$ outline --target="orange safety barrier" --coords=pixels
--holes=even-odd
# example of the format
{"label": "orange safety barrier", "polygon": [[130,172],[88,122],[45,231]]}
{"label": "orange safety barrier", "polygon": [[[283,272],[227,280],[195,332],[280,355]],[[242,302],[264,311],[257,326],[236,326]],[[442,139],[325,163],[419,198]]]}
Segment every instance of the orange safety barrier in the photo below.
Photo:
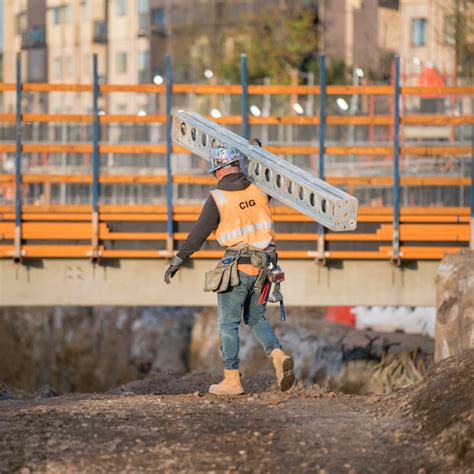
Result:
{"label": "orange safety barrier", "polygon": [[[459,116],[444,116],[423,114],[425,115],[413,115],[400,117],[401,125],[465,125],[474,124],[474,116],[469,115]],[[325,124],[332,125],[394,125],[394,117],[383,115],[359,116],[335,116],[327,115]],[[320,121],[318,116],[249,116],[249,123],[255,125],[319,125]],[[26,114],[22,116],[24,122],[28,123],[35,122],[51,122],[92,123],[94,117],[89,114],[80,115],[76,114]],[[166,123],[166,115],[150,114],[145,116],[117,114],[99,116],[99,123]],[[222,125],[242,125],[242,116],[225,116],[218,118],[213,118],[209,115],[204,116]],[[0,121],[13,123],[17,120],[15,114],[0,114]]]}
{"label": "orange safety barrier", "polygon": [[[469,186],[471,182],[470,177],[423,177],[411,176],[400,178],[400,184],[406,186]],[[42,175],[30,174],[26,174],[22,176],[22,182],[27,184],[36,183],[92,183],[92,175],[83,175],[49,174]],[[103,184],[115,184],[119,183],[134,184],[166,184],[166,175],[100,175],[99,182]],[[363,186],[393,186],[393,177],[339,177],[328,176],[325,181],[331,184],[338,185]],[[213,177],[205,175],[177,175],[172,178],[174,184],[186,184],[215,185],[216,181]],[[11,174],[0,175],[0,182],[14,183],[16,177]]]}
{"label": "orange safety barrier", "polygon": [[[261,95],[265,94],[280,95],[298,94],[305,95],[310,94],[319,95],[320,91],[319,86],[294,85],[248,85],[248,91],[249,95]],[[172,84],[172,93],[217,94],[242,94],[242,88],[241,84],[225,85],[203,84]],[[401,95],[467,95],[474,94],[472,86],[401,86],[400,91]],[[394,86],[376,85],[360,86],[344,85],[331,85],[326,87],[326,95],[393,95]],[[23,83],[23,90],[30,92],[93,92],[93,84],[75,84]],[[165,94],[165,85],[145,84],[101,84],[98,89],[103,93],[120,92]],[[0,83],[0,91],[15,91],[16,87],[15,83]]]}
{"label": "orange safety barrier", "polygon": [[[165,224],[168,220],[167,207],[163,205],[99,205],[98,250],[102,258],[170,258],[170,253],[164,250],[167,238],[183,241],[191,225],[198,217],[202,206],[174,205],[172,215],[176,230],[168,235]],[[26,257],[63,258],[87,258],[90,254],[93,235],[92,210],[90,205],[23,205],[21,209],[21,249]],[[469,242],[469,208],[401,208],[399,221],[400,255],[401,259],[440,259],[445,253],[457,251]],[[391,259],[393,255],[394,216],[392,207],[379,208],[360,208],[358,217],[359,230],[348,233],[326,232],[327,249],[324,257],[336,259]],[[318,234],[316,224],[308,218],[284,206],[275,206],[273,209],[278,241],[287,245],[279,252],[280,258],[313,259],[321,256],[317,251]],[[444,116],[429,114],[400,116],[400,124],[405,126],[474,125],[474,115]],[[471,146],[450,144],[429,146],[402,145],[400,155],[443,157],[457,155],[471,155]],[[11,205],[0,205],[0,257],[9,258],[14,249],[15,227],[15,208]],[[421,96],[474,95],[474,86],[401,86],[401,96]],[[33,143],[22,144],[22,153],[93,153],[92,143]],[[249,85],[249,95],[320,95],[320,86],[282,85]],[[140,144],[103,143],[99,144],[99,153],[134,154],[165,154],[167,150],[164,143]],[[325,117],[326,125],[394,126],[394,117],[389,115],[349,116],[330,115]],[[242,85],[187,84],[172,84],[172,94],[242,94]],[[429,176],[402,176],[400,186],[469,186],[472,180],[467,177]],[[353,86],[336,85],[325,88],[327,96],[361,95],[394,96],[394,86]],[[328,176],[325,181],[338,186],[365,187],[374,186],[393,187],[393,178],[389,176],[362,177],[358,176]],[[24,113],[22,123],[93,123],[93,116],[89,114],[44,114]],[[319,116],[248,116],[250,125],[320,125]],[[326,146],[325,153],[329,155],[381,156],[393,154],[393,146]],[[65,174],[61,175],[27,174],[21,176],[24,184],[67,183],[92,183],[92,175]],[[166,184],[166,175],[113,175],[101,174],[98,181],[103,184]],[[127,92],[165,95],[166,86],[151,84],[103,84],[98,87],[102,93]],[[106,115],[98,116],[99,123],[165,124],[165,114],[135,115]],[[25,83],[21,90],[29,92],[93,92],[92,84],[55,84]],[[319,146],[266,146],[270,152],[285,155],[319,154]],[[209,176],[180,175],[171,177],[175,184],[214,185],[216,180]],[[223,125],[242,125],[242,116],[225,116],[212,120]],[[221,250],[207,249],[196,253],[194,258],[216,258],[222,255]],[[15,175],[1,174],[0,183],[10,186],[15,182]],[[14,153],[16,148],[14,143],[1,143],[0,152]],[[0,114],[0,120],[12,124],[17,120],[15,114]],[[15,91],[16,84],[0,84],[0,91]],[[187,149],[174,145],[171,151],[181,154],[190,154]],[[138,222],[147,223],[150,230],[135,230]],[[117,242],[134,248],[115,248],[111,243]],[[214,245],[215,237],[210,236],[210,246]],[[150,242],[154,243],[155,249],[150,249]],[[120,221],[120,231],[115,230]]]}
{"label": "orange safety barrier", "polygon": [[[22,237],[27,243],[21,247],[27,257],[62,258],[87,257],[91,247],[83,244],[92,237],[91,210],[87,205],[47,206],[24,205],[23,210]],[[402,208],[400,214],[400,234],[402,259],[440,259],[447,252],[457,251],[469,242],[469,208]],[[165,223],[167,219],[166,206],[162,205],[127,206],[123,205],[102,205],[99,209],[99,237],[100,241],[129,241],[139,245],[143,241],[156,241],[157,250],[147,250],[138,248],[117,250],[101,244],[101,257],[106,258],[161,258],[169,256],[166,251],[158,249],[167,239],[166,231],[133,231],[133,221]],[[336,259],[391,259],[392,247],[385,245],[393,239],[393,212],[391,208],[361,208],[359,212],[359,222],[375,224],[376,228],[372,232],[327,233],[325,237],[330,246],[332,242],[352,243],[357,242],[376,246],[376,250],[328,250],[325,257]],[[0,257],[9,257],[13,247],[15,215],[13,205],[0,205]],[[277,242],[308,243],[315,248],[318,237],[317,231],[277,232]],[[287,206],[272,206],[276,225],[297,222],[313,222]],[[197,218],[202,206],[182,205],[173,208],[173,221],[192,224]],[[309,259],[317,257],[315,250],[282,250],[279,254],[281,258]],[[195,258],[217,258],[223,253],[219,250],[203,250],[195,254]],[[131,229],[126,231],[112,231],[110,225],[117,221],[131,223]],[[188,232],[178,231],[173,234],[174,240],[181,241],[186,238]],[[50,244],[35,244],[34,240],[49,241]],[[77,240],[77,245],[65,243]],[[209,241],[214,241],[215,237],[211,234]],[[423,241],[424,247],[415,244]]]}

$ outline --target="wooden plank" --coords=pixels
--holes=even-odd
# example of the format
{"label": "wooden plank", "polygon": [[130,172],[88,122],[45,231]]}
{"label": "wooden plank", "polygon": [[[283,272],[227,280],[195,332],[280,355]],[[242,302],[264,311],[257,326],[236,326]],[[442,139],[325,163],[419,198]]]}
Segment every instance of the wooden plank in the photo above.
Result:
{"label": "wooden plank", "polygon": [[[89,258],[87,253],[91,251],[91,246],[69,245],[23,245],[22,249],[27,257],[62,258],[74,257],[83,258]],[[0,255],[2,252],[4,257],[8,257],[8,252],[10,252],[14,249],[13,246],[0,246]]]}
{"label": "wooden plank", "polygon": [[401,153],[405,155],[416,155],[420,156],[433,155],[470,155],[471,151],[471,147],[469,146],[408,146],[402,146],[400,149]]}
{"label": "wooden plank", "polygon": [[9,153],[14,153],[16,149],[16,145],[13,143],[0,143],[0,152]]}
{"label": "wooden plank", "polygon": [[401,95],[435,95],[439,96],[446,95],[470,95],[474,94],[474,86],[401,86]]}
{"label": "wooden plank", "polygon": [[444,125],[448,124],[455,125],[470,124],[474,124],[474,116],[465,115],[463,116],[454,116],[432,115],[409,115],[401,117],[401,123],[405,125]]}
{"label": "wooden plank", "polygon": [[[92,123],[93,119],[93,115],[83,114],[23,114],[23,122],[43,122]],[[99,116],[99,123],[165,123],[167,118],[163,115],[153,115],[148,115],[143,116],[135,115],[103,115]],[[14,122],[16,119],[14,115],[10,114],[3,114],[4,118],[4,121]]]}
{"label": "wooden plank", "polygon": [[16,121],[16,115],[14,114],[9,114],[3,113],[1,114],[0,115],[0,121],[6,123],[15,123]]}
{"label": "wooden plank", "polygon": [[[403,177],[399,179],[402,186],[470,186],[470,178],[464,177]],[[335,185],[369,186],[393,186],[393,178],[389,177],[329,177],[325,180],[329,183]]]}
{"label": "wooden plank", "polygon": [[138,115],[110,115],[106,114],[99,117],[100,123],[166,123],[166,116],[164,115],[151,114],[142,116]]}
{"label": "wooden plank", "polygon": [[[474,116],[413,115],[401,117],[401,124],[406,125],[465,125],[474,124]],[[256,125],[319,125],[319,117],[315,116],[249,116],[249,123]],[[380,115],[365,116],[326,116],[326,125],[393,125],[393,117]],[[93,119],[92,115],[84,114],[23,114],[23,122],[46,122],[91,123]],[[166,116],[153,114],[141,116],[137,115],[107,115],[98,116],[100,123],[166,123]],[[205,115],[206,118],[223,125],[238,125],[242,123],[242,116],[225,116],[218,118],[214,118],[209,115]],[[16,121],[16,114],[0,114],[0,121],[11,123]]]}
{"label": "wooden plank", "polygon": [[145,93],[164,94],[166,90],[166,85],[164,84],[159,85],[155,84],[101,84],[99,87],[100,92],[105,93],[121,92],[138,93]]}
{"label": "wooden plank", "polygon": [[[410,176],[400,178],[400,184],[403,186],[469,186],[471,182],[471,178],[447,177],[443,176],[425,177]],[[361,186],[392,186],[393,178],[386,176],[368,176],[364,177],[356,176],[328,176],[326,180],[327,182],[338,186],[342,185]],[[92,179],[92,175],[47,175],[27,174],[22,176],[22,182],[27,183],[90,183]],[[100,175],[100,182],[112,184],[117,183],[152,184],[162,184],[166,183],[166,176],[162,175]],[[187,183],[206,185],[211,185],[215,184],[214,178],[202,175],[192,176],[179,175],[173,177],[173,182],[182,184]],[[8,174],[0,175],[0,182],[14,182],[14,175]]]}
{"label": "wooden plank", "polygon": [[[401,86],[401,95],[470,95],[474,94],[474,86]],[[252,95],[273,94],[282,94],[286,95],[295,94],[307,95],[308,94],[319,95],[320,91],[319,86],[295,85],[250,85],[248,93]],[[173,93],[218,94],[241,94],[241,84],[224,85],[204,84],[173,84]],[[393,95],[393,86],[377,85],[360,86],[346,85],[332,85],[327,87],[326,94],[331,95]],[[37,92],[92,92],[93,88],[92,84],[46,83],[26,83],[22,85],[24,91]],[[165,94],[165,84],[158,85],[154,84],[100,84],[100,91],[104,93],[125,92]],[[13,83],[0,83],[0,91],[14,91],[17,86]]]}
{"label": "wooden plank", "polygon": [[394,90],[393,86],[374,85],[368,86],[360,86],[338,85],[333,85],[331,86],[327,86],[326,91],[326,95],[356,95],[354,94],[363,95],[394,95]]}
{"label": "wooden plank", "polygon": [[214,176],[208,175],[197,175],[195,176],[191,175],[187,176],[182,175],[173,176],[173,183],[182,184],[189,184],[212,185],[217,185],[217,180]]}
{"label": "wooden plank", "polygon": [[[236,94],[240,95],[242,92],[242,85],[224,85],[202,84],[173,84],[172,89],[172,93],[182,93],[205,94]],[[249,86],[249,90],[250,88],[253,86]]]}
{"label": "wooden plank", "polygon": [[[166,153],[166,144],[101,144],[99,148],[100,153],[135,154],[145,153],[154,154],[162,154]],[[91,153],[92,149],[92,145],[88,144],[36,144],[28,143],[23,145],[23,152],[28,153],[38,152],[47,153]],[[470,146],[433,146],[429,147],[411,146],[401,147],[401,154],[428,156],[426,155],[470,155]],[[333,146],[325,148],[328,155],[390,155],[393,147],[371,146]],[[319,148],[315,146],[269,146],[264,148],[273,153],[278,154],[301,155],[318,153]],[[15,150],[15,144],[0,144],[0,152],[6,152],[13,153]],[[173,153],[190,154],[191,152],[182,146],[174,145],[172,149]]]}
{"label": "wooden plank", "polygon": [[47,83],[24,83],[22,90],[28,92],[92,92],[93,88],[92,84],[83,84]]}
{"label": "wooden plank", "polygon": [[[468,207],[402,207],[400,210],[400,216],[469,216],[470,211]],[[148,205],[141,205],[103,204],[99,206],[100,212],[129,214],[142,213],[167,213],[167,208],[166,204]],[[76,213],[87,213],[91,212],[91,206],[87,204],[61,205],[24,204],[22,207],[22,212],[55,213],[53,212]],[[392,217],[393,209],[390,207],[364,207],[359,207],[358,216],[366,216],[379,215]],[[173,207],[174,214],[185,213],[189,214],[192,213],[199,214],[203,205],[184,205],[178,204]],[[271,206],[273,215],[301,215],[298,211],[287,206],[278,204]],[[14,204],[0,204],[0,212],[14,212]]]}
{"label": "wooden plank", "polygon": [[[326,253],[327,257],[331,259],[338,259],[357,260],[361,259],[366,260],[380,260],[389,259],[391,256],[384,252],[374,251],[331,251]],[[315,254],[314,258],[317,256]]]}

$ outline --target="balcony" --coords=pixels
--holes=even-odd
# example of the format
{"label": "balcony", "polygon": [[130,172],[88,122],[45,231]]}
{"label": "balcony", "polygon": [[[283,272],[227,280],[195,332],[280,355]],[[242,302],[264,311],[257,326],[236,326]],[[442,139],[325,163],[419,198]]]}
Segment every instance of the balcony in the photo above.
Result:
{"label": "balcony", "polygon": [[152,35],[159,36],[166,36],[166,28],[165,24],[152,24],[151,27],[151,31]]}
{"label": "balcony", "polygon": [[94,23],[93,36],[93,41],[96,43],[106,43],[107,41],[107,24],[103,21],[95,21]]}
{"label": "balcony", "polygon": [[39,26],[25,30],[22,34],[22,49],[36,48],[40,47],[44,47],[46,43],[46,39],[45,28],[44,26]]}

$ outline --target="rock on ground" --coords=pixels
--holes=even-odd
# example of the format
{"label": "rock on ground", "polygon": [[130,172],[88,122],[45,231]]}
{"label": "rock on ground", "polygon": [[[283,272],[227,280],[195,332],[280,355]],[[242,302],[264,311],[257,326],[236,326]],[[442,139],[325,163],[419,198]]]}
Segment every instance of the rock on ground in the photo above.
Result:
{"label": "rock on ground", "polygon": [[454,254],[447,254],[443,259],[438,269],[436,280],[437,310],[435,334],[435,360],[438,361],[456,354],[468,348],[474,348],[474,251],[466,249]]}
{"label": "rock on ground", "polygon": [[155,307],[133,308],[110,307],[90,308],[47,308],[31,307],[26,308],[1,308],[0,313],[0,378],[10,384],[31,392],[45,384],[53,385],[59,392],[81,392],[102,391],[112,386],[143,377],[156,370],[169,369],[182,374],[187,372],[187,355],[195,308],[159,308]]}
{"label": "rock on ground", "polygon": [[212,376],[197,372],[181,377],[174,374],[161,374],[157,377],[128,384],[106,394],[73,394],[50,398],[6,400],[0,402],[0,472],[36,473],[159,472],[239,472],[400,473],[469,473],[474,471],[472,424],[474,354],[471,350],[446,360],[431,369],[425,377],[411,387],[388,395],[355,396],[338,394],[319,387],[298,385],[288,393],[277,392],[270,375],[251,377],[243,380],[248,392],[245,396],[215,397],[200,390],[214,380]]}

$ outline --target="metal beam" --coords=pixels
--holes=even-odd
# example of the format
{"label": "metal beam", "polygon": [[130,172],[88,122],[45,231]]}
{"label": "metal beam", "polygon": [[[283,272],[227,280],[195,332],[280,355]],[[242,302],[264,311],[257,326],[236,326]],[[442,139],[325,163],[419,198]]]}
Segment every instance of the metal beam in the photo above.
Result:
{"label": "metal beam", "polygon": [[316,178],[285,160],[257,146],[249,144],[247,140],[219,125],[197,114],[180,111],[174,115],[172,136],[174,141],[201,157],[208,160],[211,149],[219,143],[223,143],[233,146],[248,157],[248,177],[258,187],[267,194],[281,202],[297,210],[332,230],[339,231],[347,231],[356,229],[358,203],[356,198],[348,194],[320,179]]}

